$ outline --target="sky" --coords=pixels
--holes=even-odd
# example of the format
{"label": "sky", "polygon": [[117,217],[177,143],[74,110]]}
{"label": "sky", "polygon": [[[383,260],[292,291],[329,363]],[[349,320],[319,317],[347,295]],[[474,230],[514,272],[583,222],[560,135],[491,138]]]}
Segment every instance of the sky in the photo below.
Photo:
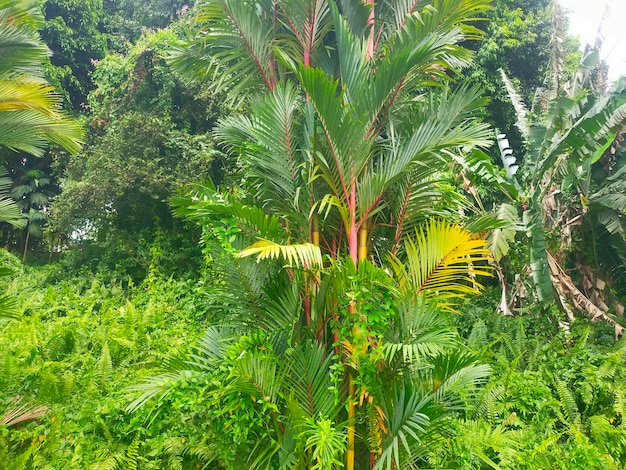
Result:
{"label": "sky", "polygon": [[588,43],[594,44],[599,27],[604,39],[601,55],[609,65],[609,80],[615,80],[621,75],[626,75],[626,0],[558,0],[561,5],[569,11],[570,25],[570,32],[580,37],[581,41],[581,47]]}

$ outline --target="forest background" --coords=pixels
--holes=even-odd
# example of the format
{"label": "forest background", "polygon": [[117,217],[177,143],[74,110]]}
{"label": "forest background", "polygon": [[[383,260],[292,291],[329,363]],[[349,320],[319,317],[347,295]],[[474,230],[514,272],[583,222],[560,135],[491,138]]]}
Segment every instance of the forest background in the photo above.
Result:
{"label": "forest background", "polygon": [[[6,32],[17,7],[30,12],[29,27],[49,49],[37,71],[62,97],[63,115],[81,124],[66,139],[45,137],[54,145],[19,146],[2,134],[16,118],[0,104],[0,154],[7,170],[1,229],[4,295],[0,315],[0,469],[304,468],[623,468],[626,464],[624,306],[626,295],[624,224],[626,173],[622,130],[626,114],[626,82],[607,83],[605,66],[597,57],[598,42],[580,53],[576,38],[568,37],[566,13],[547,0],[494,0],[488,10],[482,1],[385,2],[353,11],[345,2],[303,1],[269,2],[50,0],[44,3],[0,1],[0,20]],[[411,64],[415,63],[372,116],[376,77]],[[352,163],[351,145],[367,157],[357,178],[349,166],[327,166],[332,150]],[[325,18],[310,44],[298,36],[298,23]],[[18,76],[0,66],[0,103],[7,99]],[[262,29],[268,10],[280,18],[280,29]],[[384,42],[388,24],[396,24],[405,36]],[[376,124],[376,138],[360,129],[367,118]],[[383,39],[369,50],[371,24]],[[354,189],[338,190],[342,176],[354,180]],[[247,62],[246,49],[262,56],[267,61]],[[367,211],[350,204],[355,200],[372,202]],[[417,43],[431,52],[415,59]],[[297,163],[278,168],[281,155]],[[268,37],[283,48],[262,48]],[[299,148],[285,154],[286,142]],[[394,23],[385,14],[407,19]],[[402,29],[414,19],[416,30]]]}

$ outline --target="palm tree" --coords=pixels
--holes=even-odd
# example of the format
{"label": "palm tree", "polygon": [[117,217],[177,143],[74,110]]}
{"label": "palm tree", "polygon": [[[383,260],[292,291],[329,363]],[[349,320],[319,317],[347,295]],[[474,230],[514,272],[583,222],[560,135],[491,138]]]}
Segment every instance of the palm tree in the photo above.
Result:
{"label": "palm tree", "polygon": [[[413,231],[411,220],[421,208],[433,207],[441,194],[432,182],[446,164],[446,150],[488,144],[488,128],[470,119],[474,110],[483,105],[475,89],[432,93],[433,85],[445,86],[449,73],[469,63],[470,53],[458,43],[476,37],[477,31],[468,24],[485,9],[484,1],[437,1],[417,7],[416,2],[379,2],[377,20],[370,26],[372,7],[351,2],[259,2],[257,10],[243,2],[211,1],[201,4],[199,18],[201,39],[174,53],[174,64],[188,74],[196,71],[196,78],[219,76],[211,86],[241,96],[240,90],[266,89],[269,93],[253,100],[248,118],[237,116],[223,121],[216,132],[223,142],[243,158],[254,193],[250,195],[269,211],[301,219],[291,225],[301,232],[291,239],[317,241],[318,218],[321,214],[331,235],[320,234],[329,252],[339,253],[336,235],[343,230],[351,258],[357,263],[358,233],[371,248],[371,233],[377,227],[388,232],[379,236],[391,242],[389,249],[395,252],[404,233]],[[299,25],[308,25],[317,35],[302,44]],[[307,12],[304,18],[290,16],[295,3],[307,4],[295,10]],[[333,44],[331,54],[318,46]],[[198,77],[198,68],[207,72]]]}
{"label": "palm tree", "polygon": [[43,24],[43,16],[35,2],[24,0],[0,0],[0,146],[16,151],[21,151],[40,156],[51,142],[71,152],[79,151],[82,135],[79,126],[62,114],[60,98],[43,76],[43,65],[47,60],[48,49],[41,41],[37,31]]}
{"label": "palm tree", "polygon": [[[78,125],[63,114],[61,99],[44,77],[43,66],[48,59],[48,50],[39,37],[38,30],[43,24],[43,16],[38,5],[34,2],[23,0],[0,0],[0,148],[41,156],[50,144],[55,144],[72,153],[79,151],[83,132]],[[24,249],[24,258],[28,244],[28,238],[41,224],[42,212],[28,210],[25,216],[17,216],[17,208],[7,197],[0,200],[3,211],[0,215],[0,221],[8,222],[17,227],[24,228],[26,219],[30,221]],[[5,184],[4,191],[9,188]]]}
{"label": "palm tree", "polygon": [[[227,283],[238,290],[222,297],[229,314],[225,322],[238,328],[214,327],[196,353],[196,369],[223,388],[212,395],[221,409],[234,409],[237,397],[251,397],[245,408],[258,410],[267,431],[256,446],[243,452],[251,457],[241,467],[268,468],[278,464],[331,468],[344,461],[347,468],[394,468],[417,464],[439,431],[438,418],[460,405],[458,390],[479,383],[488,371],[462,350],[440,312],[455,298],[474,291],[475,275],[486,274],[479,264],[487,257],[481,243],[456,226],[434,222],[416,233],[416,228],[432,214],[444,215],[452,194],[437,184],[452,155],[489,142],[488,128],[472,119],[473,113],[482,103],[475,89],[450,90],[448,75],[469,63],[470,55],[459,43],[479,36],[470,24],[487,7],[483,0],[365,2],[309,0],[245,2],[211,0],[200,4],[196,40],[174,52],[172,62],[183,72],[198,79],[215,78],[210,86],[227,93],[247,111],[222,121],[215,133],[239,160],[246,183],[243,199],[202,186],[191,197],[175,199],[176,212],[204,224],[216,215],[229,217],[239,229],[237,274]],[[131,405],[133,409],[181,378],[167,374],[139,388],[145,392]],[[247,101],[242,92],[261,91]]]}
{"label": "palm tree", "polygon": [[[462,347],[455,332],[449,328],[440,308],[473,291],[469,276],[486,274],[479,264],[488,255],[483,242],[454,224],[433,221],[406,243],[406,257],[393,259],[390,264],[394,277],[365,259],[356,269],[350,258],[335,261],[320,271],[296,262],[287,270],[278,262],[257,263],[249,257],[223,259],[220,294],[224,311],[223,321],[210,326],[183,368],[154,377],[133,389],[139,394],[128,407],[131,411],[156,397],[157,413],[168,403],[167,396],[184,384],[209,384],[203,394],[207,417],[215,433],[206,437],[216,445],[216,458],[229,468],[337,468],[349,450],[349,428],[356,428],[355,459],[357,468],[406,468],[412,462],[416,464],[435,448],[450,413],[462,407],[488,373],[488,367],[476,364],[476,358]],[[321,278],[310,327],[305,324],[302,291],[306,287],[305,276],[314,272]],[[352,419],[346,411],[353,400],[360,404],[357,416]],[[234,430],[250,437],[229,446]],[[224,203],[223,209],[241,214],[245,209]],[[199,218],[209,205],[197,203]],[[363,314],[358,319],[350,312],[352,307]],[[353,380],[347,380],[343,369],[349,370]],[[277,223],[276,218],[269,218],[268,225]]]}

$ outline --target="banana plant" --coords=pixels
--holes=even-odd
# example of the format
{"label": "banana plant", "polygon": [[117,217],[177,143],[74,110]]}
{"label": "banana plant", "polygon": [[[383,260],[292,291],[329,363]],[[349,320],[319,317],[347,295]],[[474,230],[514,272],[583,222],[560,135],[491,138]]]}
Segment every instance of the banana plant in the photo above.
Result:
{"label": "banana plant", "polygon": [[[590,50],[583,57],[578,72],[566,86],[557,90],[538,90],[533,109],[528,110],[511,81],[502,70],[502,79],[516,112],[518,128],[525,141],[526,147],[523,157],[515,159],[508,147],[505,134],[499,135],[499,145],[504,166],[511,179],[522,188],[520,197],[524,208],[524,222],[531,241],[530,256],[532,275],[538,299],[542,301],[552,300],[555,290],[567,312],[566,297],[580,309],[587,310],[591,308],[589,303],[580,301],[582,295],[547,251],[545,237],[546,227],[561,230],[567,230],[572,221],[560,220],[552,213],[555,207],[555,200],[561,192],[575,193],[578,200],[586,205],[589,198],[589,180],[592,166],[607,152],[626,123],[626,80],[620,79],[609,92],[600,95],[592,93],[584,79],[599,61],[597,51]],[[624,329],[607,315],[596,308],[590,313],[596,319],[601,318],[615,327],[616,336],[620,336]],[[599,201],[603,200],[601,190],[595,197]],[[515,175],[516,166],[520,167],[519,175]]]}

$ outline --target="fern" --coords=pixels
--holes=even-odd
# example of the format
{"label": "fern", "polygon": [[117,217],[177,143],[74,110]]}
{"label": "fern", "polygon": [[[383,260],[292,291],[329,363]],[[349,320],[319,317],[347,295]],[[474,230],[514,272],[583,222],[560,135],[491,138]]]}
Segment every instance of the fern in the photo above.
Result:
{"label": "fern", "polygon": [[494,385],[486,388],[478,394],[474,404],[474,415],[483,419],[490,423],[495,423],[499,416],[499,405],[505,398],[506,390],[503,385]]}
{"label": "fern", "polygon": [[597,374],[599,378],[606,379],[606,378],[611,379],[613,378],[617,371],[623,368],[623,362],[626,357],[626,348],[622,348],[616,351],[615,351],[608,355],[598,369]]}
{"label": "fern", "polygon": [[138,465],[139,451],[139,435],[136,435],[131,443],[127,449],[123,457],[120,462],[120,464],[124,470],[131,470],[136,469]]}
{"label": "fern", "polygon": [[175,215],[195,221],[201,224],[209,216],[230,216],[234,218],[242,231],[249,236],[257,236],[278,242],[285,240],[285,231],[278,217],[266,214],[262,208],[247,206],[229,195],[218,193],[214,186],[197,186],[194,195],[187,197],[177,197],[172,199]]}
{"label": "fern", "polygon": [[120,467],[120,462],[123,457],[123,453],[112,454],[107,456],[103,459],[97,462],[90,467],[90,470],[126,470]]}
{"label": "fern", "polygon": [[615,391],[615,397],[613,407],[615,414],[620,417],[621,421],[620,426],[622,428],[626,428],[626,398],[623,392],[619,389]]}
{"label": "fern", "polygon": [[182,455],[185,449],[184,445],[181,441],[181,439],[175,438],[167,439],[163,445],[163,450],[165,454],[167,461],[168,468],[172,470],[183,470],[183,460]]}
{"label": "fern", "polygon": [[105,341],[102,347],[100,357],[96,365],[95,372],[95,376],[99,383],[100,387],[104,390],[107,388],[108,380],[110,375],[112,371],[112,362],[110,354],[108,345],[108,341]]}
{"label": "fern", "polygon": [[478,319],[473,325],[467,339],[470,345],[478,346],[482,346],[488,344],[488,331],[487,326],[482,319]]}
{"label": "fern", "polygon": [[568,422],[568,423],[573,424],[580,424],[581,420],[579,411],[574,397],[564,381],[557,379],[556,384],[557,391],[560,399],[561,405],[563,409]]}

